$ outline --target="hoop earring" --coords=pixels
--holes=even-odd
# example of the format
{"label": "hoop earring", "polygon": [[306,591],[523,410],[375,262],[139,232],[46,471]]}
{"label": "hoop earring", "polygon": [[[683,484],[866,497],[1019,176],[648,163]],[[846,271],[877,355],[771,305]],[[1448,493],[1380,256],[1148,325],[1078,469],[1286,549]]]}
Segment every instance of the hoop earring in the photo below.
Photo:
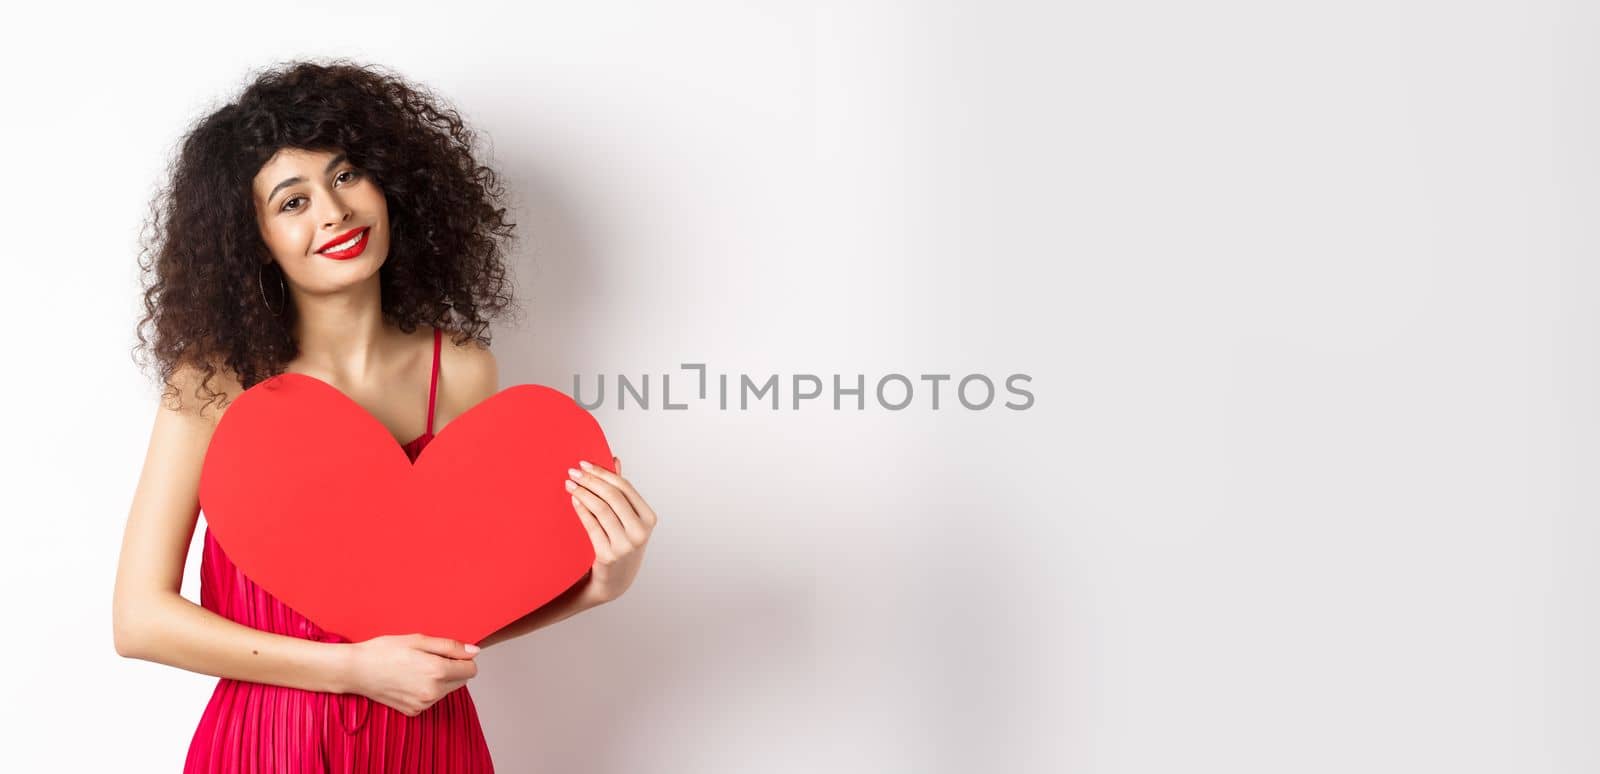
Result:
{"label": "hoop earring", "polygon": [[261,290],[263,301],[270,312],[276,316],[281,314],[286,307],[287,301],[287,289],[281,271],[278,273],[280,284],[280,296],[282,300],[278,309],[273,309],[267,298],[264,288],[264,282],[261,277],[261,273],[265,271],[267,264],[263,263],[258,271],[258,286]]}

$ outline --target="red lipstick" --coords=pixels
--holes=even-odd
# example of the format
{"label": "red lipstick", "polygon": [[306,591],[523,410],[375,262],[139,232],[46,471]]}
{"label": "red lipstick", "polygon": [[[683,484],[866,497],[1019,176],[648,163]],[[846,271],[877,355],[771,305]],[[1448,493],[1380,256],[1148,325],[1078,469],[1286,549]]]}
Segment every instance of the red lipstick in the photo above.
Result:
{"label": "red lipstick", "polygon": [[[348,232],[332,239],[319,248],[318,253],[330,258],[341,260],[353,258],[361,254],[367,244],[370,231],[370,227],[362,227]],[[328,247],[346,242],[359,234],[359,238],[352,246],[336,252],[325,252]]]}

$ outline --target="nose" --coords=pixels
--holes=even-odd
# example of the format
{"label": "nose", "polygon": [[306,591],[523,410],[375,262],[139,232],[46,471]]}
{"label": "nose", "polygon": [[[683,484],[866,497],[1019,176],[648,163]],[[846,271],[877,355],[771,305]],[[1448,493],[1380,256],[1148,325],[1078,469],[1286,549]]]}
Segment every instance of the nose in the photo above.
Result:
{"label": "nose", "polygon": [[334,229],[351,219],[352,211],[335,192],[322,197],[323,209],[319,214],[325,228]]}

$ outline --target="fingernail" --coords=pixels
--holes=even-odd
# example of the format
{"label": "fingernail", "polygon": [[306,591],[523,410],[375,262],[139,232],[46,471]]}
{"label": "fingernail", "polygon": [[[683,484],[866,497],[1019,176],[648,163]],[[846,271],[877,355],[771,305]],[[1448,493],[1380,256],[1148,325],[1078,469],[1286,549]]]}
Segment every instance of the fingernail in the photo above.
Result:
{"label": "fingernail", "polygon": [[465,650],[469,653],[478,653],[481,649],[477,646],[473,644],[465,644]]}
{"label": "fingernail", "polygon": [[583,470],[587,471],[592,470],[592,464],[586,461],[580,461],[579,465]]}

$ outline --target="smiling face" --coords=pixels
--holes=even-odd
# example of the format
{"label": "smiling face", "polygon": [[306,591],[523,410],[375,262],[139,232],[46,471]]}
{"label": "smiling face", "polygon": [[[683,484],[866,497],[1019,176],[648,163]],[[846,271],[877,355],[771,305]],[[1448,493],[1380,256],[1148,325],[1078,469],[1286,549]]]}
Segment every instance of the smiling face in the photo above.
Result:
{"label": "smiling face", "polygon": [[293,285],[315,292],[327,292],[375,277],[389,250],[388,204],[380,187],[362,170],[349,162],[342,152],[284,148],[267,161],[257,173],[252,183],[257,221],[268,250]]}

